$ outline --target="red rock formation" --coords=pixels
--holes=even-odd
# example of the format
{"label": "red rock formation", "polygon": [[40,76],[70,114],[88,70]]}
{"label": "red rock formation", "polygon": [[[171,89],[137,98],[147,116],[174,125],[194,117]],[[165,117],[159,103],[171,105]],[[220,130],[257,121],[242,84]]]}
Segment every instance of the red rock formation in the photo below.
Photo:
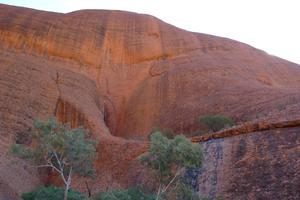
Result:
{"label": "red rock formation", "polygon": [[214,139],[223,138],[252,133],[255,132],[262,132],[262,131],[278,129],[283,128],[287,128],[300,127],[300,119],[295,119],[293,120],[280,121],[272,122],[266,121],[252,122],[248,122],[238,126],[235,126],[231,128],[214,133],[201,135],[202,136],[196,136],[191,138],[191,141],[195,143],[201,142],[205,142]]}
{"label": "red rock formation", "polygon": [[[8,141],[0,150],[6,151],[13,140],[24,143],[31,141],[28,133],[32,130],[33,118],[46,118],[55,114],[61,121],[69,121],[74,126],[83,125],[89,128],[95,138],[99,139],[99,158],[96,164],[99,175],[94,183],[96,190],[101,190],[106,183],[111,181],[123,187],[135,182],[138,178],[135,171],[136,157],[146,150],[144,140],[152,129],[156,127],[173,129],[177,133],[198,130],[198,117],[211,114],[221,114],[231,116],[239,122],[266,117],[281,116],[284,110],[299,110],[300,69],[299,65],[269,55],[248,45],[228,39],[203,34],[188,32],[165,23],[151,16],[119,11],[86,10],[64,14],[39,11],[0,4],[0,138]],[[34,186],[32,180],[28,179],[24,187],[15,192],[20,193]],[[4,168],[0,167],[0,180],[5,180],[3,185],[8,185],[8,181],[3,178]],[[8,163],[7,159],[2,156],[3,163]],[[18,184],[17,180],[10,185]],[[13,171],[7,174],[13,175]]]}
{"label": "red rock formation", "polygon": [[299,145],[300,147],[299,127],[286,127],[254,132],[247,134],[243,134],[231,137],[220,138],[201,143],[205,154],[205,162],[203,167],[194,178],[195,188],[198,189],[200,194],[211,197],[213,199],[219,196],[223,199],[235,199],[239,200],[248,199],[252,200],[259,199],[290,199],[295,200],[300,198],[299,184],[300,180],[299,172],[300,168],[299,158],[300,152]]}

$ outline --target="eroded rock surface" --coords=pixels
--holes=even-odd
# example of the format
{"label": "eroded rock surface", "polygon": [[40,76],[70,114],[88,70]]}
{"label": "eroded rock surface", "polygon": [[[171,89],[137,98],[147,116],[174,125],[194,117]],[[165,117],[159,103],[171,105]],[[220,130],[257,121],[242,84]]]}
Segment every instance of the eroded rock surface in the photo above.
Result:
{"label": "eroded rock surface", "polygon": [[[86,10],[64,14],[40,11],[0,4],[0,136],[1,142],[0,191],[7,191],[7,195],[17,195],[36,186],[40,181],[28,178],[17,180],[18,175],[5,170],[10,158],[4,156],[12,142],[29,143],[34,118],[47,118],[54,115],[62,122],[69,122],[74,126],[82,125],[90,129],[93,137],[99,140],[99,157],[95,164],[99,175],[92,183],[94,191],[103,190],[106,184],[124,187],[138,182],[141,178],[137,157],[147,149],[146,139],[152,128],[173,129],[176,133],[189,132],[199,129],[199,117],[212,114],[221,114],[231,116],[239,123],[259,118],[292,118],[298,114],[300,95],[300,66],[273,56],[245,44],[228,39],[203,34],[188,32],[165,23],[151,16],[119,11]],[[21,172],[25,177],[37,172],[26,169]],[[84,181],[78,181],[74,187],[84,190]],[[245,142],[251,146],[259,144]],[[13,179],[7,181],[7,175]]]}
{"label": "eroded rock surface", "polygon": [[203,169],[198,170],[197,183],[196,187],[200,194],[214,198],[219,196],[225,199],[277,199],[300,199],[300,176],[299,172],[300,168],[300,127],[295,128],[287,128],[270,130],[240,135],[233,137],[220,138],[201,143],[205,154],[205,163]]}

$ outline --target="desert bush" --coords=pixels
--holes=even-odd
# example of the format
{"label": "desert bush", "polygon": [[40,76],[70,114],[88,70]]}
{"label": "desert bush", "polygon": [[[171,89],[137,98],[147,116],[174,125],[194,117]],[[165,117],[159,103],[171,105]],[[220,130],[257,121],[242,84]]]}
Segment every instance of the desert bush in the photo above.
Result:
{"label": "desert bush", "polygon": [[156,196],[155,194],[147,193],[142,191],[141,189],[134,187],[135,188],[123,189],[116,189],[111,191],[99,193],[94,199],[95,200],[155,200]]}
{"label": "desert bush", "polygon": [[159,132],[165,136],[169,139],[173,139],[176,135],[176,133],[170,128],[161,128],[155,127],[155,129],[154,127],[148,136],[147,138],[150,142],[151,138],[151,135],[154,133]]}
{"label": "desert bush", "polygon": [[188,168],[196,167],[200,167],[202,165],[203,157],[200,145],[191,143],[186,137],[181,135],[177,136],[173,139],[169,139],[160,132],[156,132],[151,135],[150,148],[147,154],[143,155],[140,159],[142,164],[149,168],[154,176],[158,183],[157,198],[155,199],[160,199],[181,181],[186,172]]}
{"label": "desert bush", "polygon": [[[27,193],[23,193],[22,196],[21,196],[23,200],[62,200],[64,197],[64,189],[62,188],[51,186],[49,187],[41,187],[36,189],[32,191]],[[70,189],[68,193],[68,200],[92,200],[90,199],[84,195],[72,189]]]}
{"label": "desert bush", "polygon": [[207,116],[200,119],[200,122],[205,125],[208,129],[214,132],[218,131],[224,128],[233,126],[234,125],[234,121],[230,118],[225,116],[219,115],[210,115],[212,116]]}

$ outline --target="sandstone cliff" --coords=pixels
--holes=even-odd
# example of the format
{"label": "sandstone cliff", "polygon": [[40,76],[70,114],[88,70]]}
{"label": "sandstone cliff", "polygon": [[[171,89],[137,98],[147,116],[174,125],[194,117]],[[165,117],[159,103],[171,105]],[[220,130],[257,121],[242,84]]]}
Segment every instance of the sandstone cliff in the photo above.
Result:
{"label": "sandstone cliff", "polygon": [[194,187],[200,194],[214,198],[221,196],[225,199],[236,199],[240,200],[247,199],[296,199],[300,199],[300,193],[299,189],[300,177],[299,173],[300,167],[299,159],[300,155],[300,142],[299,131],[300,131],[299,127],[282,128],[278,128],[262,131],[251,132],[247,134],[238,135],[234,137],[229,137],[214,139],[201,143],[205,154],[205,160],[204,167],[193,172],[191,177],[193,178]]}
{"label": "sandstone cliff", "polygon": [[[0,4],[0,138],[3,142],[0,148],[2,153],[0,167],[0,190],[5,195],[17,195],[39,184],[39,180],[34,180],[30,175],[37,172],[30,170],[22,164],[16,166],[20,175],[29,177],[18,180],[14,169],[6,169],[10,158],[3,156],[13,141],[25,143],[30,141],[33,118],[46,118],[54,114],[61,122],[69,122],[74,126],[82,125],[90,129],[94,137],[99,140],[99,157],[96,164],[99,175],[92,184],[95,191],[100,190],[108,183],[118,186],[127,186],[141,180],[141,175],[137,173],[137,158],[147,147],[145,140],[153,128],[171,128],[177,133],[184,133],[199,130],[198,119],[202,116],[212,114],[222,114],[230,116],[240,123],[262,118],[294,118],[299,110],[300,66],[265,53],[248,45],[228,39],[197,33],[188,32],[165,23],[151,16],[118,11],[85,10],[65,14],[46,12]],[[258,145],[244,140],[248,146]],[[83,190],[83,185],[77,183],[76,187]],[[296,132],[294,137],[299,138]]]}

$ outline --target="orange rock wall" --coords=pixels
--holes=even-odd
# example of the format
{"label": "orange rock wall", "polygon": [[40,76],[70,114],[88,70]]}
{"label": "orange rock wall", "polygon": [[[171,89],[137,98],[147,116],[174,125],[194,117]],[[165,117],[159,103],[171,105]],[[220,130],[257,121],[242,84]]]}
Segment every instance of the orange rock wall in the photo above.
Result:
{"label": "orange rock wall", "polygon": [[[95,181],[89,180],[96,191],[103,190],[108,184],[123,187],[138,183],[144,177],[139,173],[140,167],[135,159],[148,148],[144,141],[153,128],[172,129],[177,133],[192,132],[199,129],[199,117],[212,114],[221,114],[230,116],[240,123],[258,118],[271,118],[277,116],[293,118],[299,109],[300,69],[299,65],[269,55],[248,45],[224,38],[185,31],[165,23],[151,16],[119,11],[86,10],[64,14],[40,11],[0,4],[0,138],[3,142],[0,151],[6,152],[12,142],[29,143],[34,118],[46,118],[55,115],[63,122],[70,122],[73,126],[82,125],[89,128],[93,137],[99,140],[98,159],[94,164],[99,174]],[[9,159],[3,153],[0,158],[2,165],[0,165],[0,190],[16,196],[40,184],[38,180],[28,179],[18,180],[18,174],[6,171]],[[20,175],[29,176],[33,173],[29,169],[21,170],[22,165],[18,164]],[[84,191],[84,181],[76,181],[74,187]],[[16,186],[18,190],[9,191]]]}
{"label": "orange rock wall", "polygon": [[[52,13],[1,5],[0,24],[0,39],[2,45],[19,52],[38,55],[45,59],[58,60],[62,61],[61,67],[85,75],[95,82],[99,94],[103,96],[104,106],[107,112],[107,124],[112,134],[128,138],[145,138],[153,127],[172,128],[179,132],[191,131],[198,128],[198,118],[206,114],[219,113],[227,114],[239,120],[247,121],[257,117],[258,112],[265,114],[276,109],[276,105],[286,103],[289,95],[300,99],[293,88],[299,88],[299,66],[269,55],[247,45],[223,38],[201,34],[188,32],[169,25],[151,16],[125,12],[89,10],[64,14]],[[176,115],[176,119],[171,118]]]}
{"label": "orange rock wall", "polygon": [[251,200],[258,199],[288,199],[295,200],[300,198],[299,184],[300,180],[299,172],[300,168],[299,162],[300,150],[300,128],[298,127],[271,129],[272,130],[261,131],[229,137],[215,139],[201,143],[205,156],[205,162],[203,168],[197,171],[193,176],[195,189],[203,196],[207,196],[213,199],[217,197],[222,197],[222,199],[235,199],[240,200],[247,199]]}

